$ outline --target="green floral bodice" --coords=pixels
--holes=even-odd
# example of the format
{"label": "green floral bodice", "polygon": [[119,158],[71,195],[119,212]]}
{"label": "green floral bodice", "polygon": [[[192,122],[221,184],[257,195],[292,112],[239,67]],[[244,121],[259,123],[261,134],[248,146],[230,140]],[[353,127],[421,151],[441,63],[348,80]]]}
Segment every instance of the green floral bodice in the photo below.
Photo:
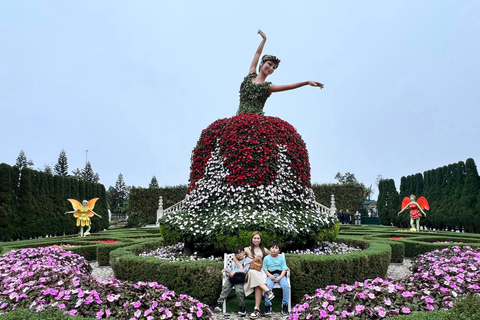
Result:
{"label": "green floral bodice", "polygon": [[238,110],[236,114],[243,113],[253,113],[262,115],[264,114],[263,109],[266,101],[270,95],[268,91],[271,82],[265,82],[261,84],[256,84],[252,82],[252,79],[256,77],[257,73],[254,72],[247,75],[241,84],[240,89],[240,101]]}

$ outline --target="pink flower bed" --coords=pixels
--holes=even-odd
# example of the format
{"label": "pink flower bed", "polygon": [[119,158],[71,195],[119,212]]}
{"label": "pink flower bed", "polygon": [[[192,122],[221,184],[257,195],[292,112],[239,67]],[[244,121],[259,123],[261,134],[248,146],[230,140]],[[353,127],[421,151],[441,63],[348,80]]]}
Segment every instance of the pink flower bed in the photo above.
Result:
{"label": "pink flower bed", "polygon": [[480,293],[480,249],[474,250],[470,247],[451,247],[446,249],[433,251],[419,256],[413,265],[414,275],[394,282],[390,276],[387,280],[379,278],[356,283],[352,285],[328,286],[323,289],[317,289],[313,296],[306,295],[302,303],[295,306],[293,312],[288,318],[293,319],[376,319],[403,314],[408,314],[414,311],[427,311],[453,307],[453,299],[459,296]]}
{"label": "pink flower bed", "polygon": [[0,313],[6,313],[17,308],[26,308],[36,311],[40,311],[49,308],[58,308],[69,314],[96,318],[129,319],[168,319],[172,318],[185,319],[210,319],[211,311],[208,306],[186,295],[178,294],[155,282],[141,282],[135,283],[119,281],[115,279],[103,280],[89,276],[92,269],[84,258],[69,251],[50,247],[44,248],[31,248],[11,251],[0,257]]}

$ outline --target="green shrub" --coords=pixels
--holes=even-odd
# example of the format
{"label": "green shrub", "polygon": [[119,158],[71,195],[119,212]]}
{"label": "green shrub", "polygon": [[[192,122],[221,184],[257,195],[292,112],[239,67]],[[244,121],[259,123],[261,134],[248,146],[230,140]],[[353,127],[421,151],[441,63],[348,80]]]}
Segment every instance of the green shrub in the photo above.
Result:
{"label": "green shrub", "polygon": [[146,225],[146,223],[142,217],[142,213],[140,212],[131,212],[129,216],[128,217],[126,226],[129,228],[142,227],[142,226]]}
{"label": "green shrub", "polygon": [[469,320],[480,320],[480,297],[477,295],[470,295],[460,299],[458,299],[455,303],[452,309],[446,310],[435,311],[427,312],[415,312],[410,315],[406,315],[386,318],[386,319],[405,320],[450,320],[454,319]]}
{"label": "green shrub", "polygon": [[363,241],[358,238],[343,236],[339,236],[335,241],[344,243],[350,246],[356,246],[365,250],[339,255],[302,255],[290,254],[286,256],[287,264],[291,271],[292,300],[296,303],[300,302],[305,294],[314,294],[317,288],[323,288],[329,285],[349,284],[371,278],[381,277],[385,277],[390,262],[391,248],[387,244]]}
{"label": "green shrub", "polygon": [[[62,310],[56,309],[48,309],[41,312],[34,312],[27,309],[18,309],[8,313],[0,315],[0,320],[72,320],[79,319],[79,317],[64,314]],[[80,317],[80,319],[87,319],[85,320],[96,319],[94,318],[86,318]]]}
{"label": "green shrub", "polygon": [[[208,260],[173,263],[151,257],[139,257],[138,254],[147,251],[151,251],[165,244],[164,242],[158,239],[152,239],[126,247],[118,248],[110,253],[110,263],[118,279],[134,281],[155,281],[164,285],[178,293],[188,294],[201,301],[210,305],[215,305],[221,290],[221,271],[223,267],[223,261],[212,261]],[[314,293],[316,289],[332,284],[352,283],[370,278],[384,277],[390,261],[391,249],[388,244],[368,242],[357,237],[339,236],[336,241],[352,246],[360,247],[363,251],[340,255],[323,256],[317,255],[287,255],[287,264],[291,270],[292,298],[294,302],[299,302],[303,297],[305,293]],[[237,237],[227,237],[221,238],[229,253],[236,245],[249,245],[252,231],[240,231]],[[274,240],[278,239],[274,233],[262,232],[263,238],[267,246]]]}
{"label": "green shrub", "polygon": [[317,242],[328,241],[330,242],[334,240],[338,235],[340,227],[340,223],[336,222],[333,226],[329,228],[325,228],[318,233],[316,239]]}
{"label": "green shrub", "polygon": [[111,264],[109,263],[110,257],[110,252],[118,248],[124,247],[132,244],[132,242],[128,241],[123,241],[123,242],[107,244],[100,244],[96,246],[96,259],[98,263],[99,266],[108,266]]}
{"label": "green shrub", "polygon": [[161,224],[160,227],[160,234],[167,244],[175,244],[179,242],[181,242],[182,237],[181,233],[175,230],[167,228],[166,227],[165,225]]}
{"label": "green shrub", "polygon": [[162,240],[154,239],[126,247],[116,249],[110,253],[110,263],[115,273],[117,279],[123,280],[157,282],[178,293],[187,294],[201,301],[210,305],[215,305],[222,288],[221,271],[223,268],[223,262],[207,260],[183,262],[170,262],[152,257],[139,257],[138,254],[147,251],[151,251],[165,244]]}

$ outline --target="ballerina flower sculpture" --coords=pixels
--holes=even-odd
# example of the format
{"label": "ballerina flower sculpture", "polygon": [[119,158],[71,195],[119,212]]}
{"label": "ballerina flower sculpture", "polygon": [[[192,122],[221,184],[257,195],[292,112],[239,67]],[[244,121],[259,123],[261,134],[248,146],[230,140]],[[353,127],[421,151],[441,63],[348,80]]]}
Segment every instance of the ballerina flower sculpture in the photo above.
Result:
{"label": "ballerina flower sculpture", "polygon": [[[420,219],[422,216],[422,214],[426,216],[426,214],[423,209],[430,210],[428,202],[426,198],[422,196],[415,201],[416,198],[413,194],[409,197],[405,197],[402,202],[402,210],[396,215],[398,215],[408,208],[410,211],[410,223],[411,227],[410,231],[419,232]],[[416,222],[416,227],[414,226]]]}
{"label": "ballerina flower sculpture", "polygon": [[[95,215],[101,218],[103,218],[93,211],[94,206],[96,202],[99,198],[94,198],[88,201],[84,199],[82,203],[74,199],[68,199],[71,203],[74,209],[74,211],[65,212],[65,214],[69,213],[73,213],[73,217],[77,218],[76,225],[80,227],[80,238],[85,236],[90,235],[91,223],[91,218]],[[83,230],[84,226],[88,226],[88,228],[84,234]]]}

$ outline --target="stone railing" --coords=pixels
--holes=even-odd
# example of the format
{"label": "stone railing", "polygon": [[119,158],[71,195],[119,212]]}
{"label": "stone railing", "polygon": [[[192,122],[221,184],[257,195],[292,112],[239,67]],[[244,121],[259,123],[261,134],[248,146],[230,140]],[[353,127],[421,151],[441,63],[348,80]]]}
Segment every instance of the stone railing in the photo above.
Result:
{"label": "stone railing", "polygon": [[[173,213],[180,211],[184,208],[185,204],[185,199],[175,204],[164,210],[163,207],[163,198],[164,197],[160,196],[159,201],[159,207],[157,211],[157,224],[158,226],[158,221],[164,214]],[[315,202],[316,209],[323,213],[327,213],[329,212],[332,214],[336,214],[335,199],[334,195],[331,195],[331,205],[332,206],[328,207],[317,202]]]}

